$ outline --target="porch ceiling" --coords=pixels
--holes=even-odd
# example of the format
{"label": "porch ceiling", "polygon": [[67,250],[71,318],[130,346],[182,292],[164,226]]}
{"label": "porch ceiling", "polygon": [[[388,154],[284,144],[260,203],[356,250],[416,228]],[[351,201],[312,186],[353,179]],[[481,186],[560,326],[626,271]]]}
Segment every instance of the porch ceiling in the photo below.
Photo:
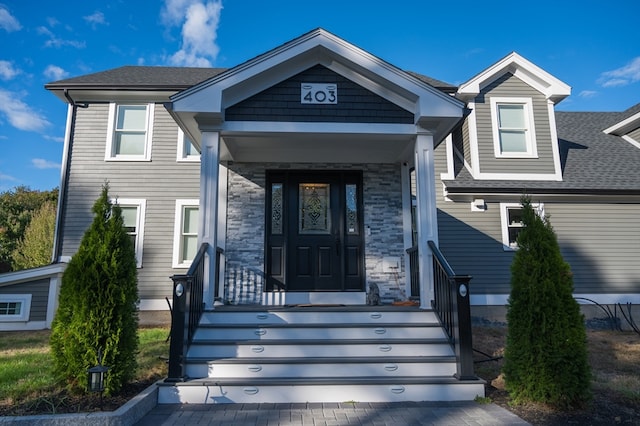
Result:
{"label": "porch ceiling", "polygon": [[266,134],[246,133],[236,133],[234,134],[223,134],[222,141],[221,160],[244,162],[294,162],[317,163],[395,163],[406,161],[411,155],[415,135],[399,134],[342,134],[320,133],[270,133]]}

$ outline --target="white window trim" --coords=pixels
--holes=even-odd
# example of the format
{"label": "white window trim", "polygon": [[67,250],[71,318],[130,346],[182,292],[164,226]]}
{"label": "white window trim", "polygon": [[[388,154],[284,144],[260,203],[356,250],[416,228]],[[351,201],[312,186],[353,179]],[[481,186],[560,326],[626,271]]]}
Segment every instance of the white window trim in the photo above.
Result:
{"label": "white window trim", "polygon": [[[495,158],[538,158],[535,130],[535,125],[533,112],[532,99],[523,97],[490,97],[492,129],[494,145]],[[498,104],[506,104],[523,105],[527,131],[525,134],[526,137],[527,151],[522,153],[516,152],[502,152],[500,140],[498,112]]]}
{"label": "white window trim", "polygon": [[186,155],[185,151],[185,135],[182,129],[178,129],[177,148],[177,162],[200,162],[200,154],[194,155]]}
{"label": "white window trim", "polygon": [[117,107],[120,105],[124,106],[129,105],[143,105],[145,104],[127,103],[122,103],[110,102],[109,107],[108,124],[106,146],[105,157],[105,161],[151,161],[151,147],[153,136],[153,126],[155,111],[155,103],[150,103],[146,104],[146,118],[145,141],[144,151],[143,155],[115,155],[113,151],[114,149],[114,141]]}
{"label": "white window trim", "polygon": [[32,295],[30,294],[0,294],[0,302],[7,303],[21,303],[20,314],[16,315],[0,315],[0,322],[27,322],[30,316],[30,312]]}
{"label": "white window trim", "polygon": [[182,244],[182,235],[183,213],[185,207],[199,207],[199,199],[177,199],[175,209],[174,234],[172,268],[190,268],[192,261],[181,262]]}
{"label": "white window trim", "polygon": [[136,262],[137,268],[142,268],[144,233],[144,227],[146,215],[146,199],[138,199],[118,198],[110,200],[112,204],[116,204],[122,207],[129,207],[133,206],[137,208],[136,226],[137,232],[135,244],[136,258]]}
{"label": "white window trim", "polygon": [[[501,227],[502,235],[503,251],[514,251],[518,249],[517,244],[511,245],[509,241],[508,213],[508,209],[517,208],[523,209],[522,203],[500,203]],[[544,218],[544,203],[531,203],[531,205],[536,211],[539,216]]]}

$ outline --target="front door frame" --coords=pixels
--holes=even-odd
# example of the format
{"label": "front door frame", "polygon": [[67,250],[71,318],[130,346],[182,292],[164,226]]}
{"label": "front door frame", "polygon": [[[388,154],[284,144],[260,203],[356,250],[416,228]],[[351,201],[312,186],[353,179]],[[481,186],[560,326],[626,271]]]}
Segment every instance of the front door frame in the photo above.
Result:
{"label": "front door frame", "polygon": [[[323,292],[364,292],[365,286],[364,219],[363,198],[363,172],[359,170],[266,170],[265,241],[266,292]],[[335,249],[338,254],[338,282],[331,288],[298,288],[291,282],[293,255],[292,246],[297,225],[297,208],[298,184],[302,183],[327,182],[337,186],[331,190],[337,192],[332,195],[333,202],[338,201],[339,212],[333,216],[340,223],[334,223],[332,238],[336,238]],[[347,185],[356,185],[357,191],[356,203],[357,229],[347,232],[346,227],[346,189]],[[281,185],[281,205],[276,206],[276,215],[283,213],[281,232],[273,232],[273,191],[278,191],[278,185]]]}

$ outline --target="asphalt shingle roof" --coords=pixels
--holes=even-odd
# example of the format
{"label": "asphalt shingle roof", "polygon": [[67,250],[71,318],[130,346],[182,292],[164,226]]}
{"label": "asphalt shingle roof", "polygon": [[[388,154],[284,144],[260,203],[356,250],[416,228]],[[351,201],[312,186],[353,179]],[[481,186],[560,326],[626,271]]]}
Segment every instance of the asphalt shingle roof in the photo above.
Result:
{"label": "asphalt shingle roof", "polygon": [[57,81],[45,85],[46,89],[80,88],[147,88],[185,89],[224,72],[225,68],[198,68],[151,66],[124,66],[117,68]]}
{"label": "asphalt shingle roof", "polygon": [[640,194],[640,148],[634,146],[627,141],[617,136],[605,134],[603,130],[640,111],[640,103],[621,113],[617,112],[556,112],[556,121],[563,178],[562,182],[550,181],[517,181],[475,180],[465,168],[461,169],[455,180],[445,182],[449,192],[526,192],[530,193],[541,192],[551,192]]}

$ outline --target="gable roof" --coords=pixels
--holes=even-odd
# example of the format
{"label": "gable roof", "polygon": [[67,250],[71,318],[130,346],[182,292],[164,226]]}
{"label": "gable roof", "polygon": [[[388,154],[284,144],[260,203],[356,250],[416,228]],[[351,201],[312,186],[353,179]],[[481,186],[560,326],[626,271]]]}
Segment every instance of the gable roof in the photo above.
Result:
{"label": "gable roof", "polygon": [[[445,182],[449,194],[478,193],[502,193],[521,194],[525,192],[532,194],[565,194],[640,195],[640,150],[620,137],[602,131],[628,113],[615,112],[555,112],[556,122],[563,177],[563,181],[509,181],[475,180],[463,166],[456,178]],[[640,104],[633,107],[634,111]]]}
{"label": "gable roof", "polygon": [[467,101],[471,100],[480,93],[483,88],[489,85],[506,73],[510,73],[539,91],[556,104],[571,94],[571,87],[534,64],[515,52],[512,52],[496,63],[480,73],[459,87],[457,93],[458,97]]}

